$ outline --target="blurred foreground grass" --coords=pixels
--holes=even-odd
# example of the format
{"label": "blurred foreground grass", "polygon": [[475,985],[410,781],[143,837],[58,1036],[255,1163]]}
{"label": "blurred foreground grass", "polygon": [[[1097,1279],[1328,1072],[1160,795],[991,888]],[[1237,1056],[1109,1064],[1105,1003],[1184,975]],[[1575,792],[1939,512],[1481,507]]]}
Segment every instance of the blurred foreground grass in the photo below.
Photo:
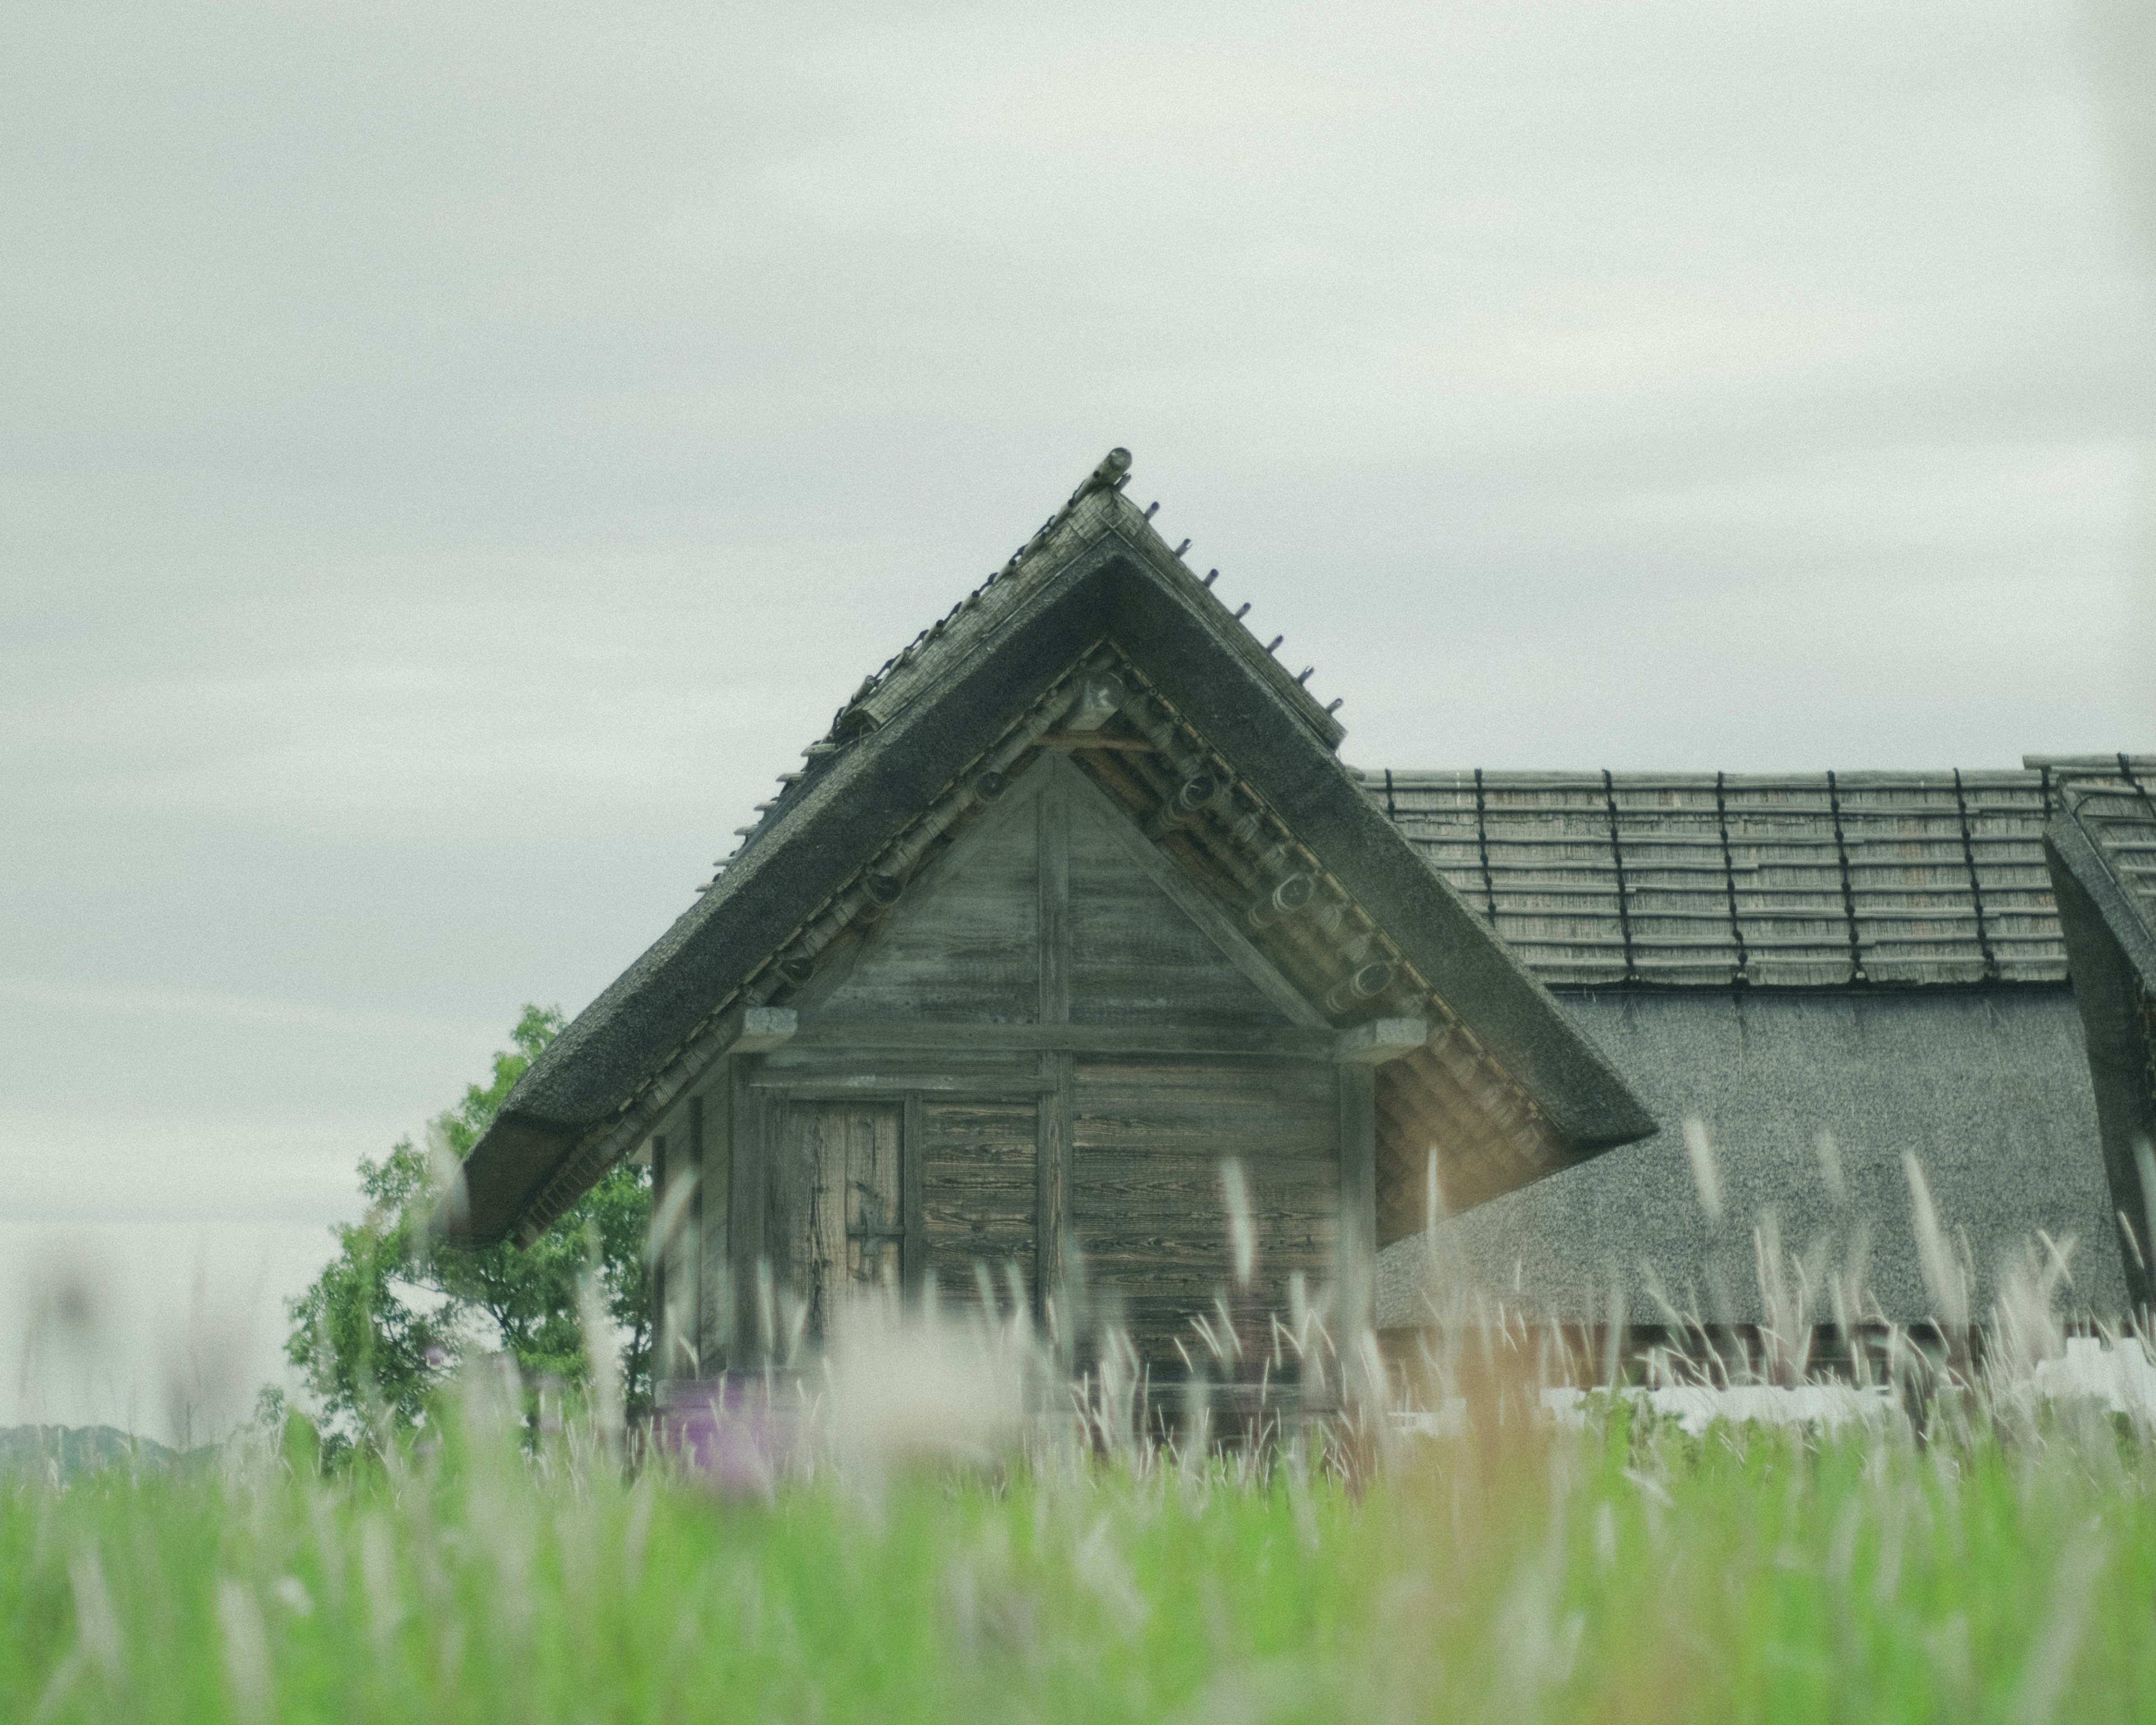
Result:
{"label": "blurred foreground grass", "polygon": [[1294,1466],[1183,1468],[1161,1451],[1108,1461],[1047,1453],[997,1472],[834,1474],[743,1503],[651,1469],[625,1475],[588,1433],[526,1455],[510,1437],[444,1435],[434,1453],[323,1479],[264,1449],[213,1468],[0,1486],[0,1719],[234,1721],[1138,1720],[2067,1720],[2156,1718],[2156,1449],[2112,1415],[2065,1404],[2022,1420],[1917,1441],[1894,1419],[1826,1437],[1723,1425],[1697,1438],[1622,1409],[1567,1430],[1543,1422],[1485,1447],[1469,1437],[1403,1445],[1362,1494]]}

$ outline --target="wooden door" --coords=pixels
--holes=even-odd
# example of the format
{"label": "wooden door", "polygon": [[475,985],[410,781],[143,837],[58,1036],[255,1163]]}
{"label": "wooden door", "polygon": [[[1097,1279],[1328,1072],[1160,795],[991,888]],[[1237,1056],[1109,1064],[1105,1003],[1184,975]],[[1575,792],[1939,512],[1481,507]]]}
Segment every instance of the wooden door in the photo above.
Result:
{"label": "wooden door", "polygon": [[839,1307],[849,1298],[875,1293],[896,1294],[903,1281],[902,1105],[895,1101],[798,1101],[788,1104],[781,1153],[781,1224],[788,1244],[793,1292],[806,1307],[806,1329],[812,1340],[829,1337]]}

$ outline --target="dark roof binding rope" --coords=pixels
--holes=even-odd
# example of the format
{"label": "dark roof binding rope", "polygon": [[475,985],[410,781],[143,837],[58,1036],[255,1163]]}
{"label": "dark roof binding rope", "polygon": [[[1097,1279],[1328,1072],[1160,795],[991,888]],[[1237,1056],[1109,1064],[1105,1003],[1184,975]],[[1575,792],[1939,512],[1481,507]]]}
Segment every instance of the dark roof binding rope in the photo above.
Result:
{"label": "dark roof binding rope", "polygon": [[1394,793],[1393,770],[1384,768],[1384,777],[1386,811],[1389,819],[1397,823],[1398,813]]}
{"label": "dark roof binding rope", "polygon": [[1974,852],[1972,823],[1961,770],[1954,768],[1953,778],[1965,862],[1969,873],[1976,924],[1975,932],[1985,980],[1994,980],[1998,974],[1998,963],[1988,930],[1983,886]]}
{"label": "dark roof binding rope", "polygon": [[1629,917],[1628,886],[1620,836],[1617,804],[1614,791],[1614,776],[1606,768],[1603,772],[1606,809],[1615,876],[1618,915],[1625,960],[1625,981],[1630,983],[1637,980],[1633,937]]}
{"label": "dark roof binding rope", "polygon": [[1830,769],[1826,773],[1831,822],[1839,866],[1842,896],[1847,925],[1853,981],[1866,980],[1863,964],[1851,862],[1839,795],[1837,775]]}
{"label": "dark roof binding rope", "polygon": [[2040,785],[2044,817],[2047,823],[2055,813],[2052,789],[2052,768],[2047,764],[2040,767]]}
{"label": "dark roof binding rope", "polygon": [[1497,910],[1489,848],[1483,770],[1478,768],[1474,772],[1477,841],[1481,873],[1486,896],[1488,918],[1492,927],[1496,927]]}
{"label": "dark roof binding rope", "polygon": [[1725,792],[1726,773],[1718,771],[1716,775],[1716,803],[1719,835],[1725,871],[1729,919],[1736,951],[1736,982],[1741,985],[1749,981],[1749,958],[1740,919],[1737,884],[1734,876],[1733,853],[1730,837]]}

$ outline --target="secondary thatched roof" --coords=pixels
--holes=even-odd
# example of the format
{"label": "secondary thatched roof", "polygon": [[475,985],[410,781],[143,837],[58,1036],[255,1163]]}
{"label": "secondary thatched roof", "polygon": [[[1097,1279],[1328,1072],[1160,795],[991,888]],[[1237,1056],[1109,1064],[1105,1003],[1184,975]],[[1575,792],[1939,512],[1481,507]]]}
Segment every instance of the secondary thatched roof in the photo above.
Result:
{"label": "secondary thatched roof", "polygon": [[2045,824],[2060,808],[2061,783],[2052,770],[1784,774],[1366,771],[1365,788],[1425,856],[1546,982],[1554,984],[1821,986],[2061,981],[2066,967],[2042,845]]}

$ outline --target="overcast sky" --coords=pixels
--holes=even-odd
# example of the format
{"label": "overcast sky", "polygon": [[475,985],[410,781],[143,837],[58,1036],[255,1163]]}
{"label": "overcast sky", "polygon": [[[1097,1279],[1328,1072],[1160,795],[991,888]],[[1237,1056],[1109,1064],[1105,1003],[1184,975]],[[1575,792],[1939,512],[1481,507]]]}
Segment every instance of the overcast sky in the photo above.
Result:
{"label": "overcast sky", "polygon": [[1772,768],[2015,765],[2024,752],[2156,748],[2156,608],[2147,578],[2156,344],[2133,179],[2100,97],[2112,53],[2070,7],[1938,3],[738,7],[475,3],[95,6],[24,0],[0,39],[0,1363],[17,1356],[71,1266],[102,1289],[102,1343],[5,1372],[0,1418],[110,1419],[170,1432],[158,1361],[233,1360],[197,1400],[233,1402],[275,1371],[280,1310],[355,1210],[352,1166],[454,1098],[530,999],[578,1009],[660,932],[859,679],[1001,562],[1113,443],[1136,452],[1135,495],[1331,700],[1359,765]]}

